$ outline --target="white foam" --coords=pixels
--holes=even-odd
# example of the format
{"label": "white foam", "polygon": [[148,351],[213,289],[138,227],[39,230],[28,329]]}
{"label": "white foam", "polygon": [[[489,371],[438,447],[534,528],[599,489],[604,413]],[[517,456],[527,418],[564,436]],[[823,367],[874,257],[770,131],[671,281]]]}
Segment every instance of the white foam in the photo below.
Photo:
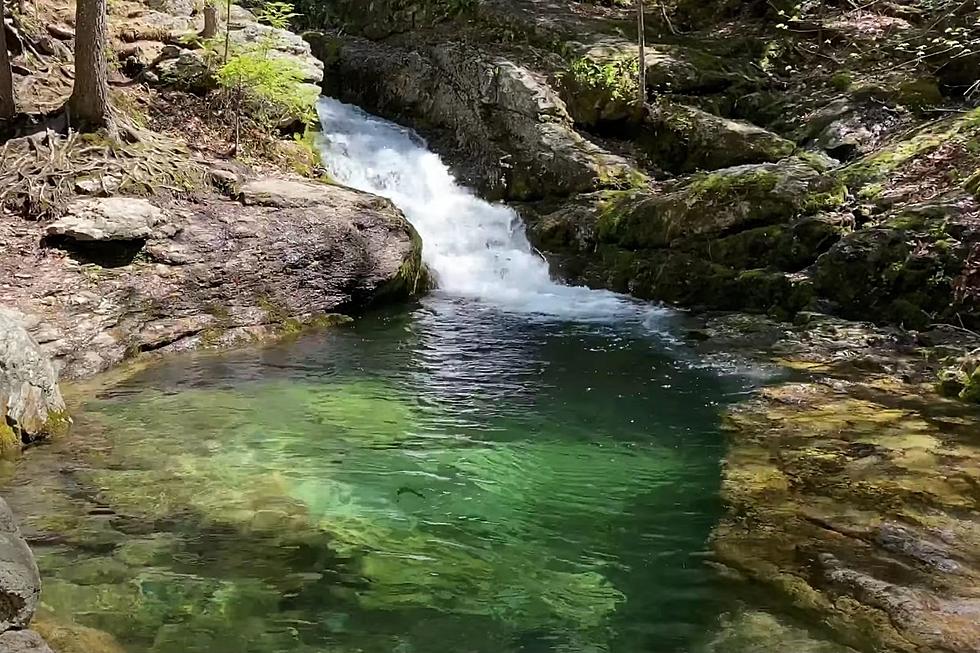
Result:
{"label": "white foam", "polygon": [[486,202],[458,183],[444,163],[413,132],[334,99],[322,98],[318,107],[323,132],[322,145],[324,165],[338,182],[390,199],[406,215],[423,239],[423,255],[442,293],[475,300],[512,312],[579,321],[621,321],[627,318],[649,322],[654,312],[650,306],[611,292],[563,285],[550,279],[547,263],[534,252],[526,237],[522,223],[515,211],[505,205]]}

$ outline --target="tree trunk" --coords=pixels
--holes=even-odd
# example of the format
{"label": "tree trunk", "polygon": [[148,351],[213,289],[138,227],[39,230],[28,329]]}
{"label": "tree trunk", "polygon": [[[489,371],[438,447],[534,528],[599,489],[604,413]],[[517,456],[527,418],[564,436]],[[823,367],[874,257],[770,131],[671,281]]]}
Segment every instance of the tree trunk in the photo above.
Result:
{"label": "tree trunk", "polygon": [[645,41],[645,21],[643,0],[635,0],[636,4],[638,36],[637,39],[639,49],[638,68],[638,101],[641,108],[645,105],[646,99],[646,64]]}
{"label": "tree trunk", "polygon": [[5,30],[2,24],[4,8],[4,1],[0,0],[0,120],[7,120],[12,119],[16,111],[15,103],[13,93],[13,86],[11,66],[7,48]]}
{"label": "tree trunk", "polygon": [[203,39],[211,39],[215,37],[217,33],[217,8],[213,1],[208,1],[203,10],[204,20],[204,27],[199,36]]}
{"label": "tree trunk", "polygon": [[70,125],[82,131],[92,131],[112,126],[109,98],[107,54],[107,0],[77,0],[75,28],[76,37],[75,48],[75,79],[73,91],[67,105]]}
{"label": "tree trunk", "polygon": [[231,16],[230,16],[232,4],[232,0],[227,0],[226,9],[226,30],[224,48],[224,53],[223,62],[227,63],[229,58],[230,42],[230,32]]}

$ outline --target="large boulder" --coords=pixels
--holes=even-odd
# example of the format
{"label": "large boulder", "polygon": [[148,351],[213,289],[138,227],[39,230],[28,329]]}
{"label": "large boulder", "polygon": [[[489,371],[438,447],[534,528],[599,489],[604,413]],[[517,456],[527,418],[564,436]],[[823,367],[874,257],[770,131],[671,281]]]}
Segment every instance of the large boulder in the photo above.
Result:
{"label": "large boulder", "polygon": [[204,94],[218,87],[218,80],[213,69],[199,52],[186,50],[179,53],[178,56],[165,59],[159,62],[152,73],[160,84],[175,89],[200,94]]}
{"label": "large boulder", "polygon": [[845,236],[817,260],[813,270],[814,287],[823,296],[831,300],[837,314],[854,319],[871,319],[901,324],[909,328],[922,328],[933,322],[950,322],[976,328],[980,321],[980,307],[969,297],[956,297],[955,281],[963,271],[967,255],[980,240],[980,232],[974,224],[975,203],[960,196],[914,205],[886,214],[874,223]]}
{"label": "large boulder", "polygon": [[[427,274],[421,260],[421,240],[406,219],[388,200],[339,186],[298,180],[267,179],[249,181],[230,171],[214,173],[228,178],[227,191],[235,200],[210,196],[191,202],[174,201],[166,210],[166,222],[152,228],[147,240],[73,241],[53,247],[39,247],[41,227],[8,231],[0,220],[0,231],[9,247],[0,249],[0,270],[18,271],[0,291],[4,302],[20,307],[40,320],[36,335],[59,368],[62,378],[86,377],[142,354],[211,347],[278,337],[308,328],[337,324],[339,312],[359,310],[373,303],[409,297],[427,290]],[[24,252],[32,252],[33,269],[21,275]],[[127,236],[146,234],[145,224]],[[122,198],[135,206],[139,198]]]}
{"label": "large boulder", "polygon": [[627,191],[610,196],[602,207],[596,230],[598,239],[628,248],[652,248],[669,246],[684,239],[701,238],[743,230],[747,228],[787,221],[802,213],[832,206],[843,201],[843,188],[832,179],[818,172],[808,164],[798,159],[788,159],[783,162],[732,167],[693,177],[671,192],[660,194]]}
{"label": "large boulder", "polygon": [[697,170],[708,170],[755,163],[774,162],[791,155],[796,148],[795,143],[751,123],[723,118],[699,109],[662,99],[653,105],[646,121],[647,129],[641,133],[639,144],[642,149],[650,154],[655,162],[667,169],[676,172],[689,172]]}
{"label": "large boulder", "polygon": [[65,404],[57,384],[57,374],[49,359],[25,329],[18,314],[0,307],[0,452],[10,454],[18,452],[22,443],[64,431],[69,424]]}
{"label": "large boulder", "polygon": [[[40,575],[32,553],[21,534],[11,510],[4,500],[0,497],[0,633],[13,629],[25,628],[32,618],[37,607],[40,593]],[[9,649],[0,647],[4,652]]]}

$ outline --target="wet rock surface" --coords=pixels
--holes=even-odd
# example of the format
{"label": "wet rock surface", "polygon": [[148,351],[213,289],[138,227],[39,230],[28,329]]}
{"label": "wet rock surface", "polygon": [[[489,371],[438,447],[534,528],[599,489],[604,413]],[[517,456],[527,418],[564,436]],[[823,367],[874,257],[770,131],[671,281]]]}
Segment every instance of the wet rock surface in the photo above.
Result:
{"label": "wet rock surface", "polygon": [[569,194],[629,183],[631,176],[637,175],[622,158],[606,151],[576,131],[563,103],[544,77],[516,61],[479,52],[463,43],[452,43],[433,48],[401,48],[348,37],[322,34],[309,36],[316,54],[327,61],[330,71],[324,83],[327,93],[386,117],[407,119],[443,150],[464,150],[468,155],[462,170],[489,196],[523,199]]}
{"label": "wet rock surface", "polygon": [[[32,334],[66,379],[92,375],[145,352],[169,351],[259,338],[298,329],[335,312],[365,305],[383,296],[406,296],[425,287],[418,237],[403,216],[388,201],[349,189],[310,182],[264,179],[246,187],[273,190],[262,195],[279,200],[255,202],[251,190],[244,193],[245,202],[216,198],[194,204],[152,202],[131,197],[80,201],[84,208],[116,206],[119,218],[108,219],[105,211],[88,220],[76,213],[50,225],[10,218],[0,221],[0,239],[7,245],[0,254],[0,269],[8,270],[7,283],[0,287],[0,304],[15,307],[25,315]],[[53,232],[92,247],[70,247],[42,240]]]}
{"label": "wet rock surface", "polygon": [[54,653],[52,650],[38,633],[30,630],[13,630],[0,634],[0,649],[7,653]]}
{"label": "wet rock surface", "polygon": [[58,386],[58,376],[51,362],[25,327],[26,316],[0,306],[0,452],[7,454],[15,453],[20,449],[21,443],[63,431],[68,423],[65,404]]}
{"label": "wet rock surface", "polygon": [[[719,560],[753,582],[762,584],[784,597],[792,607],[826,623],[843,642],[863,650],[974,652],[980,645],[980,599],[975,592],[980,578],[980,519],[975,496],[980,457],[980,412],[960,402],[943,400],[934,393],[933,378],[951,352],[951,341],[943,331],[917,336],[808,313],[793,326],[740,316],[716,318],[698,330],[698,346],[708,357],[723,351],[757,349],[787,377],[730,410],[726,419],[730,445],[724,466],[723,491],[729,513],[715,531],[714,546]],[[953,351],[976,346],[976,336],[960,331]]]}
{"label": "wet rock surface", "polygon": [[38,569],[32,553],[22,537],[12,512],[6,502],[0,497],[0,634],[0,641],[17,650],[14,645],[27,647],[34,635],[19,635],[9,631],[26,627],[31,620],[38,605],[41,583]]}

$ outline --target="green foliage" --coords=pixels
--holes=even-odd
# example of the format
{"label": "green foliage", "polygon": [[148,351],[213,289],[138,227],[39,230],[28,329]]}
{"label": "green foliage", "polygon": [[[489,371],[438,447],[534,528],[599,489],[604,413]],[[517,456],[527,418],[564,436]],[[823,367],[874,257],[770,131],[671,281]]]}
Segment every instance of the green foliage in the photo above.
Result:
{"label": "green foliage", "polygon": [[294,12],[294,5],[290,3],[278,1],[274,1],[265,3],[256,9],[254,13],[258,21],[278,29],[288,29],[291,20],[300,15]]}
{"label": "green foliage", "polygon": [[251,114],[260,122],[274,125],[290,117],[309,122],[314,118],[314,106],[318,95],[316,89],[303,85],[304,73],[295,63],[287,59],[271,56],[260,47],[234,53],[225,64],[218,69],[217,76],[220,86],[227,90],[242,94],[248,103]]}
{"label": "green foliage", "polygon": [[586,88],[605,91],[611,99],[617,100],[635,97],[637,92],[639,65],[637,57],[626,57],[600,62],[588,57],[581,57],[572,62],[568,73],[577,84]]}

